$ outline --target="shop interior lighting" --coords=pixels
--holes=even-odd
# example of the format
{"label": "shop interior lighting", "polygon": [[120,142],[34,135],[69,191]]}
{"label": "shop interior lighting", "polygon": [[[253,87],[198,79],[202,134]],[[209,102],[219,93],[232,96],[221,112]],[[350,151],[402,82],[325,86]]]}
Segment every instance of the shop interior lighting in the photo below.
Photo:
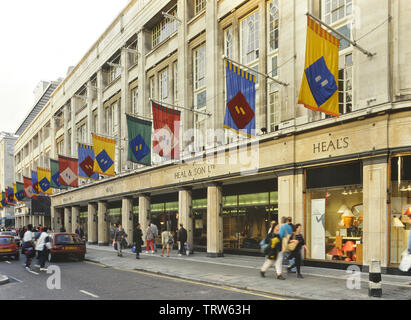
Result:
{"label": "shop interior lighting", "polygon": [[348,192],[349,195],[352,195],[352,192],[351,187]]}
{"label": "shop interior lighting", "polygon": [[400,187],[400,191],[404,192],[409,191],[411,191],[411,185],[408,185],[408,187],[405,187],[405,184],[401,189]]}
{"label": "shop interior lighting", "polygon": [[342,195],[348,195],[348,193],[346,187],[344,187],[344,192],[343,190]]}
{"label": "shop interior lighting", "polygon": [[338,213],[342,214],[346,211],[345,210],[349,209],[348,208],[345,204],[341,206],[337,212]]}

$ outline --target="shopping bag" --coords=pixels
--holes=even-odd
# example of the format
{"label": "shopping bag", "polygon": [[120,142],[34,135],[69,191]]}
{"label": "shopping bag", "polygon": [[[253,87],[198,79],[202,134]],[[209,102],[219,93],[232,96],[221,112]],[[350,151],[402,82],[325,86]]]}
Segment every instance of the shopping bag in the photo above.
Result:
{"label": "shopping bag", "polygon": [[400,265],[399,264],[399,269],[404,272],[408,272],[411,267],[411,254],[408,253],[408,250],[405,250],[402,255],[402,259]]}
{"label": "shopping bag", "polygon": [[117,242],[115,242],[113,246],[115,251],[117,251]]}
{"label": "shopping bag", "polygon": [[131,251],[133,252],[131,253],[136,253],[136,247],[137,246],[133,245]]}

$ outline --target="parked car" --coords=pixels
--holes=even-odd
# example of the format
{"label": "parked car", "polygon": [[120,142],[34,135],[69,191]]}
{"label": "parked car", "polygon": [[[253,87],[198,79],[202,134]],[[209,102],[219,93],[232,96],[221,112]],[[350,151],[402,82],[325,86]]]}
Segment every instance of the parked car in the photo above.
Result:
{"label": "parked car", "polygon": [[73,233],[51,233],[49,234],[52,245],[52,247],[48,254],[48,259],[50,262],[55,261],[56,258],[66,258],[73,257],[78,259],[82,261],[85,257],[86,251],[86,247],[85,243],[77,234]]}
{"label": "parked car", "polygon": [[14,260],[19,260],[20,256],[19,248],[13,235],[0,235],[0,256],[12,256],[16,259]]}
{"label": "parked car", "polygon": [[16,232],[12,231],[2,231],[4,232],[0,232],[0,235],[8,235],[13,236],[18,246],[20,246],[21,241],[20,237]]}

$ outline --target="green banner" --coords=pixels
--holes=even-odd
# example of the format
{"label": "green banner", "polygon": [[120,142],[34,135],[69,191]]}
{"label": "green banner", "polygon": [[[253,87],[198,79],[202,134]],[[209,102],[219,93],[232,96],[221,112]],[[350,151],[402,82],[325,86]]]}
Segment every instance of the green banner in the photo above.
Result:
{"label": "green banner", "polygon": [[132,162],[146,165],[151,167],[151,142],[152,122],[144,120],[129,115],[125,115],[127,116],[128,136],[128,156],[127,160]]}
{"label": "green banner", "polygon": [[60,184],[59,179],[60,172],[59,171],[59,162],[56,160],[50,159],[51,176],[51,180],[50,185],[52,188],[61,189],[67,189],[67,187],[66,185]]}

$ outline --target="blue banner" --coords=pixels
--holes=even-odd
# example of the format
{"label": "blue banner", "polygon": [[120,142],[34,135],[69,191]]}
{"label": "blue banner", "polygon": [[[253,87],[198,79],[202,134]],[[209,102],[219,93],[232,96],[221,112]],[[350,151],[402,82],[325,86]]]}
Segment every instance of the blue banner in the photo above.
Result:
{"label": "blue banner", "polygon": [[226,60],[225,62],[226,66],[226,75],[227,99],[226,112],[224,122],[224,128],[233,130],[238,133],[243,134],[249,137],[255,136],[255,88],[256,76],[243,70]]}
{"label": "blue banner", "polygon": [[80,178],[84,178],[88,179],[97,180],[99,179],[99,174],[93,171],[94,163],[94,152],[93,147],[85,144],[80,144],[79,142],[78,147],[78,177]]}

